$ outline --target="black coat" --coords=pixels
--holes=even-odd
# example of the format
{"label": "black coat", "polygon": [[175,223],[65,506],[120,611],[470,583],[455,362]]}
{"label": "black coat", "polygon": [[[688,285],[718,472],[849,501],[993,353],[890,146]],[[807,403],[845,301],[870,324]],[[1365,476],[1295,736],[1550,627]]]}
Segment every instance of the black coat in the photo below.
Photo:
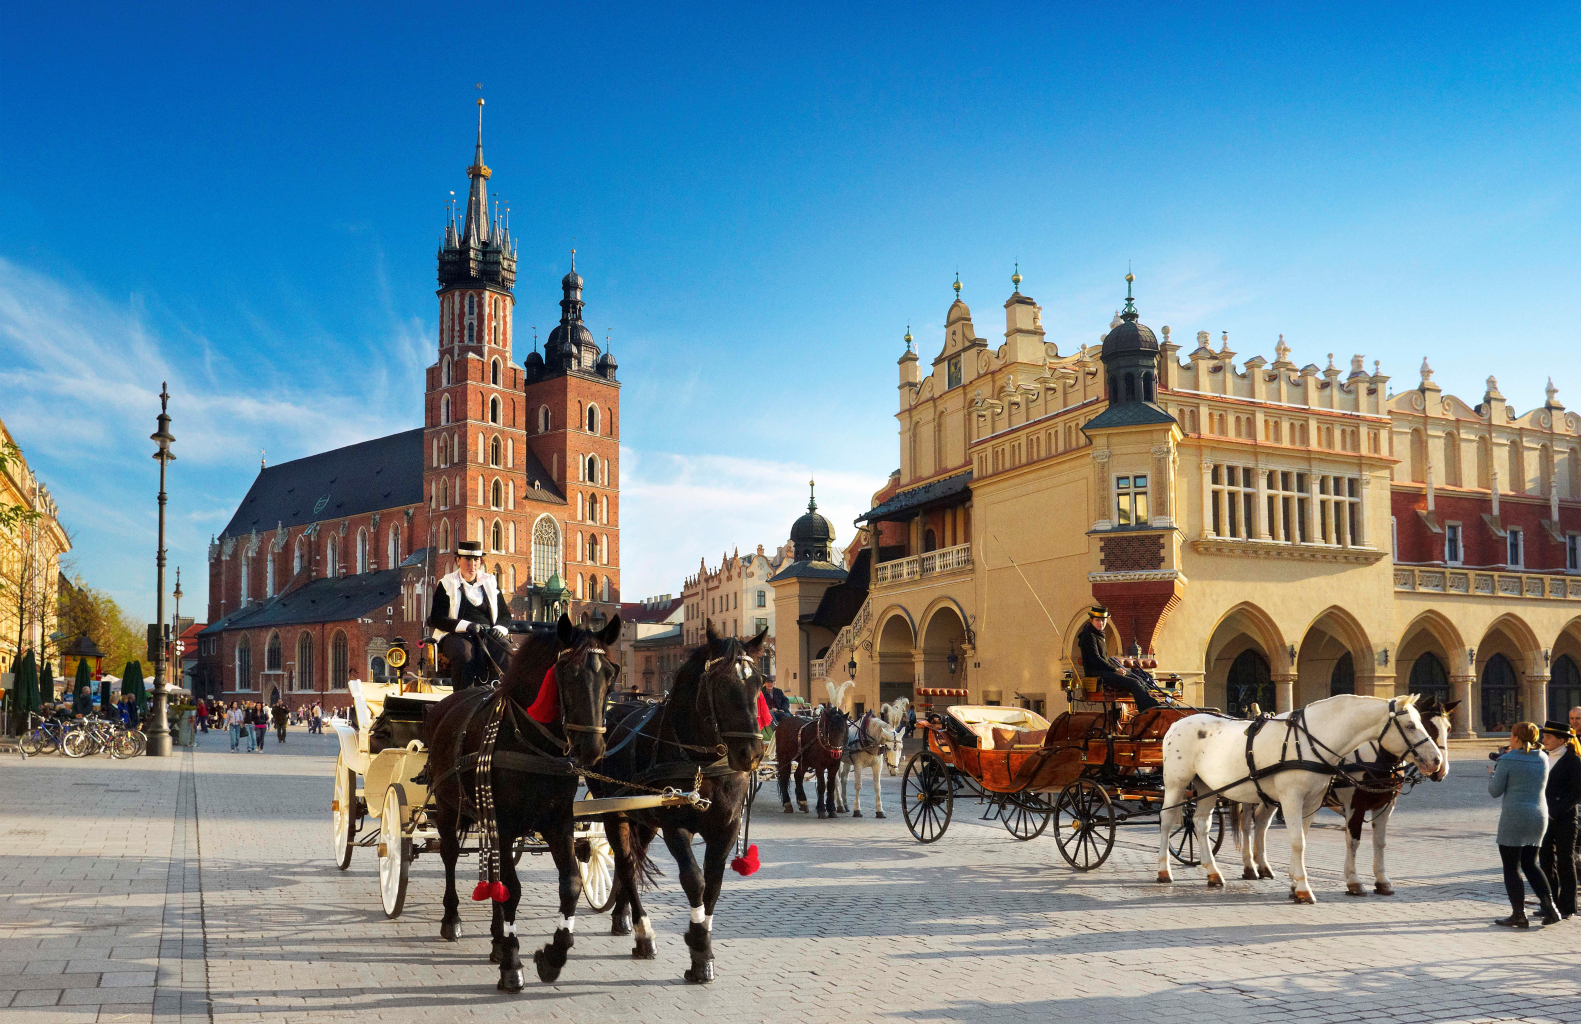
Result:
{"label": "black coat", "polygon": [[1078,644],[1082,659],[1082,674],[1087,677],[1098,677],[1105,674],[1116,673],[1116,669],[1107,652],[1107,641],[1104,631],[1089,623],[1078,632]]}
{"label": "black coat", "polygon": [[1550,821],[1567,815],[1572,819],[1576,816],[1577,805],[1581,803],[1581,758],[1567,745],[1563,749],[1563,754],[1552,761],[1545,792]]}
{"label": "black coat", "polygon": [[430,614],[426,622],[429,628],[444,633],[471,631],[462,624],[471,622],[479,630],[496,624],[510,627],[511,615],[503,594],[499,595],[498,607],[491,607],[488,590],[484,589],[483,604],[475,604],[467,600],[464,586],[456,585],[457,608],[452,609],[449,591],[444,584],[446,578],[441,579],[434,589]]}

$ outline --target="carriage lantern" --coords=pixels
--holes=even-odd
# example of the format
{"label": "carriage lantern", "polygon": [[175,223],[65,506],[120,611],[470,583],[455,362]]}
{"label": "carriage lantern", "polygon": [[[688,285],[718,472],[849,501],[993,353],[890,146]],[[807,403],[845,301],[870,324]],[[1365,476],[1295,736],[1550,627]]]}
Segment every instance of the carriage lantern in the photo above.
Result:
{"label": "carriage lantern", "polygon": [[946,659],[949,673],[953,676],[957,671],[959,663],[959,658],[953,649],[949,653]]}

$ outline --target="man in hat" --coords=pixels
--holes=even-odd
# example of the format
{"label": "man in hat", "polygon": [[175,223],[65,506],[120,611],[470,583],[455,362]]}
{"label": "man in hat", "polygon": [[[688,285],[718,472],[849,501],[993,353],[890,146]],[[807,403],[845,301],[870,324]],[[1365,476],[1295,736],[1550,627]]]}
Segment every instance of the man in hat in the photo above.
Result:
{"label": "man in hat", "polygon": [[1134,698],[1136,709],[1140,712],[1160,705],[1150,692],[1152,681],[1143,671],[1121,669],[1118,659],[1110,657],[1107,652],[1106,629],[1109,620],[1107,607],[1095,605],[1090,608],[1088,622],[1078,633],[1078,643],[1082,660],[1082,672],[1084,676],[1097,678],[1102,687],[1126,693]]}
{"label": "man in hat", "polygon": [[1581,746],[1576,737],[1576,732],[1565,723],[1549,720],[1540,731],[1540,740],[1551,761],[1545,792],[1548,814],[1548,823],[1540,850],[1540,865],[1555,895],[1556,908],[1563,919],[1575,914],[1577,879],[1575,853],[1578,826],[1577,809],[1581,801]]}
{"label": "man in hat", "polygon": [[427,624],[438,643],[438,652],[448,660],[452,685],[457,690],[485,683],[503,672],[510,651],[506,640],[511,622],[508,605],[492,575],[482,571],[483,547],[480,541],[464,540],[457,545],[455,570],[440,579],[435,589]]}

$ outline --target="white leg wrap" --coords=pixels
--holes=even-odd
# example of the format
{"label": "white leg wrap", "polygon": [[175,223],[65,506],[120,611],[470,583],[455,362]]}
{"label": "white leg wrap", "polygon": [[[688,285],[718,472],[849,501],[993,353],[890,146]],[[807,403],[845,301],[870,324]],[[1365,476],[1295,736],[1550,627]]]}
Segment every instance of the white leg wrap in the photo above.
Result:
{"label": "white leg wrap", "polygon": [[707,916],[703,907],[692,907],[690,911],[690,917],[691,923],[697,924],[706,922]]}
{"label": "white leg wrap", "polygon": [[503,934],[507,936],[515,936],[517,931],[515,922],[505,922],[503,925]]}
{"label": "white leg wrap", "polygon": [[712,915],[706,915],[703,922],[705,929],[711,932],[712,922]]}
{"label": "white leg wrap", "polygon": [[574,932],[575,916],[563,917],[560,922],[559,927],[570,932]]}
{"label": "white leg wrap", "polygon": [[647,915],[643,915],[637,922],[634,929],[636,937],[651,940],[656,936]]}

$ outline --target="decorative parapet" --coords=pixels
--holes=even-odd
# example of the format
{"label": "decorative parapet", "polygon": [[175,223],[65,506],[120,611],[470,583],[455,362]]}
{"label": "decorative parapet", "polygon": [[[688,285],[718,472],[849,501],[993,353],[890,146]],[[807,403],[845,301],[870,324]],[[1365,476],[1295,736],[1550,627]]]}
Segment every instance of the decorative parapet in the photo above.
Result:
{"label": "decorative parapet", "polygon": [[1210,537],[1190,542],[1193,548],[1199,554],[1226,555],[1349,564],[1372,565],[1386,556],[1383,550],[1371,547],[1307,544],[1234,538],[1218,538]]}
{"label": "decorative parapet", "polygon": [[1553,574],[1464,570],[1449,568],[1421,568],[1396,566],[1394,573],[1394,587],[1396,591],[1429,593],[1458,596],[1523,598],[1549,600],[1581,600],[1581,577]]}
{"label": "decorative parapet", "polygon": [[874,579],[876,585],[896,584],[929,576],[970,570],[973,566],[971,543],[940,549],[920,555],[879,563],[876,568]]}

